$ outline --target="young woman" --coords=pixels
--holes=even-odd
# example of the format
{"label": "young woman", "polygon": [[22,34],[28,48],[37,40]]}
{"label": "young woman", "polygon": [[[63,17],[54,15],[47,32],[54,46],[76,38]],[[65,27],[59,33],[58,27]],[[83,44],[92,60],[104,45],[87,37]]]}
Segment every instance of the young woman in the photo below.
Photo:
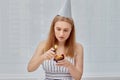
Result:
{"label": "young woman", "polygon": [[[42,65],[46,75],[44,76],[46,77],[45,80],[80,80],[82,76],[83,72],[83,48],[81,44],[76,42],[75,39],[75,28],[74,24],[73,19],[64,17],[57,15],[53,20],[48,37],[49,38],[45,41],[41,42],[36,50],[36,51],[30,61],[28,65],[28,71],[30,72],[34,71],[41,65]],[[62,54],[64,55],[64,59],[56,62],[57,61],[54,61],[55,56]],[[54,51],[54,45],[57,45],[57,49],[55,53]]]}

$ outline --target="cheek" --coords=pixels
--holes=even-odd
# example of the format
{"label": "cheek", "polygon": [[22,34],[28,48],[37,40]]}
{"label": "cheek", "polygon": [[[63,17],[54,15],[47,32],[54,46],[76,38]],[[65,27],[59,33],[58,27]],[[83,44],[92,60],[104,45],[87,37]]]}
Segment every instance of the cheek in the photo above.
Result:
{"label": "cheek", "polygon": [[68,38],[69,37],[72,31],[72,29],[70,29],[67,34]]}
{"label": "cheek", "polygon": [[55,33],[56,38],[58,35],[58,31],[54,30],[56,31],[54,31]]}
{"label": "cheek", "polygon": [[67,39],[69,37],[71,32],[68,32],[66,35]]}

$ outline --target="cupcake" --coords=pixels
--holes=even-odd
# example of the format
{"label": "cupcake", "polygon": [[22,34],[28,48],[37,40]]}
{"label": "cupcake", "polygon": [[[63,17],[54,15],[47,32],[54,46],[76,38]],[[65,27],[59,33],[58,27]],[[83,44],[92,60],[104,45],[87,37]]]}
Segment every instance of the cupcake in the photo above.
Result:
{"label": "cupcake", "polygon": [[61,54],[58,55],[58,54],[54,57],[54,61],[56,61],[56,62],[64,59],[64,54],[59,55]]}

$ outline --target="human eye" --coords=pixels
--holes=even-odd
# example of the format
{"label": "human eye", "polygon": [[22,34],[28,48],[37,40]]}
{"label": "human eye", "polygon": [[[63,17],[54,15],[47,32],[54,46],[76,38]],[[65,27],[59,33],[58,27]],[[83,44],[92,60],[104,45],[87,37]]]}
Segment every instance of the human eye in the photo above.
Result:
{"label": "human eye", "polygon": [[66,30],[65,28],[64,32],[68,32],[67,28]]}
{"label": "human eye", "polygon": [[62,29],[58,28],[57,27],[57,31],[60,31]]}

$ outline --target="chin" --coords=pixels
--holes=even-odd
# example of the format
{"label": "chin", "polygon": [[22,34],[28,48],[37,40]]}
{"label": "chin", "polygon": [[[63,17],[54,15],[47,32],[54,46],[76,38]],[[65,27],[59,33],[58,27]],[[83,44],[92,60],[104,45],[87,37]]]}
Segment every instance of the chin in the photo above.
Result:
{"label": "chin", "polygon": [[64,43],[66,41],[59,40],[60,43]]}
{"label": "chin", "polygon": [[63,40],[59,39],[57,40],[60,42],[65,42],[67,40],[61,39]]}

